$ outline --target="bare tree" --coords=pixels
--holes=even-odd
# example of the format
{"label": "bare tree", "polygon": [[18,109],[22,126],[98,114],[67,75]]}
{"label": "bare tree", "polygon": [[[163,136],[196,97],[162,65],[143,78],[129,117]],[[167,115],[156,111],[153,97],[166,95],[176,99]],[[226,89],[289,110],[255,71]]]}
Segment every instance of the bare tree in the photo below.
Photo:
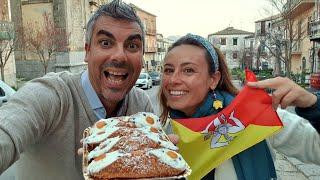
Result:
{"label": "bare tree", "polygon": [[303,26],[301,22],[295,20],[295,15],[293,11],[299,1],[295,0],[266,0],[269,1],[272,7],[277,11],[275,16],[270,16],[271,25],[268,32],[263,36],[259,37],[260,43],[262,45],[269,50],[270,55],[274,57],[275,61],[275,65],[274,74],[279,75],[282,69],[281,64],[284,64],[285,75],[290,78],[292,53],[297,50],[298,52],[300,49],[300,44],[303,38],[302,35],[307,31],[301,27],[306,27],[308,26]]}
{"label": "bare tree", "polygon": [[53,59],[53,57],[59,53],[66,51],[68,46],[68,35],[64,29],[59,28],[55,27],[53,20],[46,11],[43,15],[43,23],[38,21],[28,22],[26,27],[24,29],[25,50],[35,53],[38,57],[40,61],[43,66],[44,74],[46,74],[48,69],[49,62]]}
{"label": "bare tree", "polygon": [[2,27],[4,31],[2,31],[2,36],[0,40],[0,62],[1,80],[4,81],[5,81],[4,72],[5,67],[7,63],[15,48],[14,43],[16,41],[15,34],[13,26],[13,24],[7,21],[2,21]]}

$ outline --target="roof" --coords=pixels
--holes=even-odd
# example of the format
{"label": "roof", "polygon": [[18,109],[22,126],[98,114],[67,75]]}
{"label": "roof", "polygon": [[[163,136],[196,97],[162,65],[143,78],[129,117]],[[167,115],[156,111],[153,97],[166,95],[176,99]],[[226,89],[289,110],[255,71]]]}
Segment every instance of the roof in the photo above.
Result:
{"label": "roof", "polygon": [[148,14],[152,16],[157,17],[157,16],[140,8],[137,6],[131,3],[130,2],[130,6],[133,7],[133,8]]}
{"label": "roof", "polygon": [[233,27],[229,27],[225,29],[217,32],[215,33],[210,34],[207,36],[214,35],[237,35],[242,34],[246,34],[250,35],[255,33],[252,32],[244,31],[245,30],[234,29]]}
{"label": "roof", "polygon": [[245,39],[248,39],[256,37],[255,36],[253,33],[252,35],[246,36]]}
{"label": "roof", "polygon": [[281,14],[277,14],[277,15],[270,16],[259,20],[255,21],[255,23],[265,21],[269,21],[279,19],[281,16]]}

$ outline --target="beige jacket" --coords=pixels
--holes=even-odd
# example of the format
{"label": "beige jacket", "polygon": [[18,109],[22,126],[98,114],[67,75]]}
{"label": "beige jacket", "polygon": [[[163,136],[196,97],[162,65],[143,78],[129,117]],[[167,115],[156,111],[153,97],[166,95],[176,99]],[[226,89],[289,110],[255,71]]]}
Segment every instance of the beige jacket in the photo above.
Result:
{"label": "beige jacket", "polygon": [[[81,85],[80,78],[81,74],[71,74],[67,72],[61,73],[52,73],[46,76],[32,81],[28,83],[23,87],[4,105],[0,109],[0,173],[2,178],[8,178],[7,173],[3,173],[8,167],[15,162],[14,169],[8,170],[14,172],[16,180],[44,180],[77,180],[82,179],[81,165],[82,160],[77,154],[77,149],[81,147],[80,142],[83,130],[92,125],[97,120],[95,115],[89,104],[86,96]],[[133,88],[126,97],[125,102],[128,102],[127,111],[122,115],[130,115],[140,111],[154,112],[149,98],[144,91],[137,88]]]}

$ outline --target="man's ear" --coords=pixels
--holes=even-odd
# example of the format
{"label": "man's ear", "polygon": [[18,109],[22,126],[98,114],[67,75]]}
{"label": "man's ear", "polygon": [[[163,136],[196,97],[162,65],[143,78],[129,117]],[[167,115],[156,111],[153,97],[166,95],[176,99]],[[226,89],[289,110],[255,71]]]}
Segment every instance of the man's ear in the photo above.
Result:
{"label": "man's ear", "polygon": [[87,57],[90,50],[90,45],[87,43],[85,43],[85,48],[86,54],[85,52],[85,57],[84,61],[87,62],[88,62],[88,61]]}
{"label": "man's ear", "polygon": [[215,90],[221,78],[221,73],[218,71],[215,72],[215,73],[211,75],[211,81],[210,88],[211,90]]}

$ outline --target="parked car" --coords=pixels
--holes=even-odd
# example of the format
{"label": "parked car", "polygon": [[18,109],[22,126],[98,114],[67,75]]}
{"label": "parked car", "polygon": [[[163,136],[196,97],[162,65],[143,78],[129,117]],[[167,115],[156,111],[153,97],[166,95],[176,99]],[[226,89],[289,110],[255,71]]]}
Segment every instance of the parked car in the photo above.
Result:
{"label": "parked car", "polygon": [[0,106],[2,106],[2,104],[7,102],[11,95],[12,96],[16,91],[4,82],[0,80]]}
{"label": "parked car", "polygon": [[147,89],[152,88],[152,80],[149,74],[147,73],[140,73],[139,77],[136,82],[135,85],[135,86],[143,89]]}
{"label": "parked car", "polygon": [[159,73],[155,71],[151,71],[153,72],[149,72],[150,77],[151,75],[152,80],[152,84],[155,85],[159,85],[160,84],[161,76],[160,78],[160,73]]}

